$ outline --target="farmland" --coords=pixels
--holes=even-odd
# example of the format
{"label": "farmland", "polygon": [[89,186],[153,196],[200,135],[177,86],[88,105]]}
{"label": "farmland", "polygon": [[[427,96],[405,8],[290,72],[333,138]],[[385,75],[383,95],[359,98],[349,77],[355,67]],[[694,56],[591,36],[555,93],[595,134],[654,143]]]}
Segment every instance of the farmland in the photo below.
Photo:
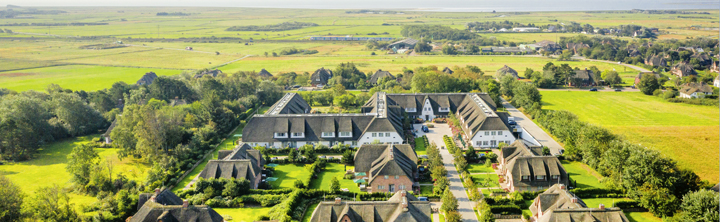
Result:
{"label": "farmland", "polygon": [[661,98],[644,95],[638,92],[624,92],[620,93],[612,92],[580,92],[542,91],[543,99],[543,108],[553,110],[567,110],[577,115],[580,120],[605,127],[617,134],[624,136],[628,141],[659,150],[667,156],[676,160],[681,167],[692,169],[703,179],[716,182],[718,169],[717,163],[718,157],[718,128],[717,107],[701,106],[665,102]]}

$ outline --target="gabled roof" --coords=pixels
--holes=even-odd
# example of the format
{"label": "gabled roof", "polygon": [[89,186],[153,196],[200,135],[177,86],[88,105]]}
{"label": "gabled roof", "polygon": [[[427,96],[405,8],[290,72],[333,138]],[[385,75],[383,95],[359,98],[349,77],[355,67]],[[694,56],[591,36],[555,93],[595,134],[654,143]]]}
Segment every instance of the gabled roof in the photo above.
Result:
{"label": "gabled roof", "polygon": [[251,148],[247,143],[239,143],[234,150],[223,150],[219,151],[217,160],[210,160],[198,176],[202,178],[220,178],[237,179],[244,178],[253,183],[258,175],[261,173],[264,161],[260,152]]}
{"label": "gabled roof", "polygon": [[674,66],[673,67],[671,71],[676,75],[683,77],[693,75],[697,75],[697,73],[693,67],[694,66],[686,62],[682,62],[680,63],[679,63]]}
{"label": "gabled roof", "polygon": [[597,80],[594,75],[592,71],[593,70],[589,70],[585,69],[586,70],[575,70],[575,72],[576,74],[574,78],[577,78],[582,80],[583,81],[588,82],[592,82],[597,84]]}
{"label": "gabled roof", "polygon": [[699,83],[687,83],[682,85],[682,88],[678,91],[681,93],[688,95],[690,95],[696,92],[703,93],[712,93],[713,91],[712,87],[709,86],[711,85],[706,84],[703,82]]}
{"label": "gabled roof", "polygon": [[263,68],[257,75],[261,77],[267,77],[265,78],[273,77],[273,75],[267,71],[267,70]]}
{"label": "gabled roof", "polygon": [[568,209],[564,209],[552,211],[537,220],[537,222],[555,222],[578,221],[603,222],[629,222],[628,218],[625,215],[621,209],[616,207],[614,208],[607,208],[603,209],[593,208]]}
{"label": "gabled roof", "polygon": [[299,94],[295,93],[286,93],[283,97],[270,107],[266,113],[266,114],[270,115],[283,114],[300,114],[309,113],[312,108]]}
{"label": "gabled roof", "polygon": [[112,131],[115,127],[117,123],[117,118],[114,120],[113,121],[110,126],[103,135],[103,137],[110,137],[110,135]]}
{"label": "gabled roof", "polygon": [[461,126],[469,138],[474,138],[479,131],[486,131],[490,130],[495,131],[510,131],[510,127],[506,123],[507,119],[507,115],[495,112],[494,103],[491,99],[485,98],[483,96],[488,94],[470,94],[470,96],[466,97],[458,108],[457,111],[462,122]]}
{"label": "gabled roof", "polygon": [[212,70],[206,70],[202,72],[195,75],[194,78],[200,78],[206,75],[212,76],[213,77],[217,77],[218,75],[224,73],[220,70],[216,69]]}
{"label": "gabled roof", "polygon": [[[585,208],[587,207],[583,201],[572,193],[565,189],[562,189],[561,185],[556,184],[551,187],[542,193],[537,196],[532,203],[529,208],[533,215],[538,215],[539,211],[545,214],[552,210],[561,209],[574,209]],[[575,198],[575,202],[573,202],[573,198]]]}
{"label": "gabled roof", "polygon": [[505,75],[512,75],[515,79],[519,78],[518,72],[515,70],[506,65],[503,65],[505,66],[498,70],[496,72],[498,78],[502,78]]}
{"label": "gabled roof", "polygon": [[407,39],[400,40],[393,43],[387,46],[387,48],[392,48],[394,46],[404,44],[415,46],[418,42],[419,41],[411,38],[405,38]]}
{"label": "gabled roof", "polygon": [[447,74],[452,74],[455,72],[448,67],[446,67],[441,71]]}
{"label": "gabled roof", "polygon": [[[155,222],[159,221],[194,222],[199,221],[218,222],[222,222],[225,220],[218,213],[208,206],[200,205],[195,205],[183,206],[183,201],[173,193],[168,190],[164,190],[158,195],[150,194],[148,193],[140,194],[138,205],[138,211],[132,217],[127,219],[130,222]],[[155,196],[155,201],[151,200],[153,196]]]}
{"label": "gabled roof", "polygon": [[[556,156],[536,156],[530,157],[526,156],[522,156],[513,159],[506,163],[504,167],[512,178],[507,178],[513,180],[513,185],[516,187],[537,187],[539,186],[548,187],[558,183],[568,185],[568,180],[567,173]],[[537,180],[535,176],[545,176],[546,180]],[[523,176],[528,177],[530,180],[522,180]],[[552,176],[559,176],[559,179],[552,179]]]}
{"label": "gabled roof", "polygon": [[320,84],[324,85],[328,83],[328,80],[333,77],[333,75],[332,71],[323,67],[315,71],[311,76],[311,84]]}
{"label": "gabled roof", "polygon": [[[294,141],[344,141],[353,140],[357,141],[375,118],[376,116],[360,114],[287,114],[285,115],[256,115],[248,121],[247,125],[243,130],[243,141],[248,142],[271,142]],[[352,129],[352,137],[344,138],[338,137],[339,132],[335,130],[335,137],[327,138],[321,136],[323,131],[329,127],[330,122],[339,123],[344,123],[343,127]],[[304,124],[304,138],[274,138],[274,133],[284,133],[289,134],[293,125]],[[382,120],[378,120],[374,129],[381,129],[384,131],[395,131],[391,124],[387,124],[388,118]]]}
{"label": "gabled roof", "polygon": [[[384,176],[404,175],[414,180],[414,176],[417,171],[417,157],[415,153],[409,145],[404,144],[402,145],[385,145],[385,149],[381,155],[376,159],[365,159],[361,158],[355,160],[366,161],[372,161],[369,172],[369,179],[368,183],[372,183],[377,178]],[[398,147],[403,147],[404,152],[396,148]],[[367,172],[365,171],[356,171],[357,172]],[[409,157],[404,153],[408,153]],[[409,150],[413,152],[408,152]]]}
{"label": "gabled roof", "polygon": [[390,149],[395,157],[403,158],[407,158],[411,163],[417,163],[418,158],[414,150],[409,145],[405,144],[364,144],[357,150],[354,157],[355,167],[355,172],[369,172],[373,167],[376,160],[382,159],[388,155]]}
{"label": "gabled roof", "polygon": [[382,78],[386,77],[390,79],[395,79],[395,78],[391,73],[387,71],[383,71],[380,69],[374,73],[370,78],[369,82],[373,84],[377,84],[377,81]]}
{"label": "gabled roof", "polygon": [[145,74],[138,80],[136,84],[139,85],[150,85],[158,76],[153,72],[149,72]]}
{"label": "gabled roof", "polygon": [[398,191],[387,201],[364,201],[360,202],[342,201],[338,203],[332,201],[320,202],[311,217],[310,222],[345,222],[344,216],[347,216],[348,221],[353,222],[407,222],[427,222],[431,222],[431,210],[429,202],[425,201],[418,201],[411,195],[404,191]]}
{"label": "gabled roof", "polygon": [[509,145],[502,148],[501,151],[501,159],[507,162],[512,160],[517,157],[528,156],[542,156],[542,147],[533,147],[532,149],[528,147],[521,140],[517,140]]}

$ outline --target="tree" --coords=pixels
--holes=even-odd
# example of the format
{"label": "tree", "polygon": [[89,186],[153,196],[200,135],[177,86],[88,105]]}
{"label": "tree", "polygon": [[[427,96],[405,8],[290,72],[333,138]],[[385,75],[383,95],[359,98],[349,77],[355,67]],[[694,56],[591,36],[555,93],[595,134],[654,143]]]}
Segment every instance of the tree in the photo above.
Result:
{"label": "tree", "polygon": [[660,84],[659,83],[653,74],[643,74],[639,83],[637,87],[646,95],[652,95],[654,91],[660,88]]}
{"label": "tree", "polygon": [[317,158],[317,156],[313,147],[311,146],[304,146],[303,149],[304,147],[303,153],[306,158],[308,162],[315,162],[315,161]]}
{"label": "tree", "polygon": [[692,221],[713,222],[719,220],[718,213],[718,209],[720,206],[720,194],[710,190],[698,190],[698,191],[689,193],[684,196],[680,208],[682,212],[674,217],[677,221]]}
{"label": "tree", "polygon": [[287,158],[289,162],[297,162],[298,158],[299,160],[299,155],[297,150],[293,148],[291,148]]}
{"label": "tree", "polygon": [[427,42],[420,40],[422,41],[418,41],[418,42],[414,47],[414,51],[418,53],[423,52],[429,52],[432,50],[432,46],[430,46]]}
{"label": "tree", "polygon": [[330,190],[333,192],[339,192],[341,188],[340,189],[340,184],[338,179],[336,178],[338,177],[333,177],[331,181]]}
{"label": "tree", "polygon": [[476,151],[472,145],[468,145],[468,149],[465,152],[465,157],[468,163],[473,163],[477,162],[478,156],[478,155],[476,152]]}
{"label": "tree", "polygon": [[569,50],[563,50],[562,54],[558,57],[558,61],[568,61],[572,60],[573,52]]}
{"label": "tree", "polygon": [[619,84],[622,83],[622,80],[618,73],[618,72],[611,70],[607,70],[609,71],[605,71],[602,75],[603,80],[604,79],[606,83],[612,86],[613,85]]}
{"label": "tree", "polygon": [[27,199],[27,204],[23,204],[23,212],[35,220],[44,221],[80,221],[79,215],[74,211],[74,205],[70,203],[70,199],[66,193],[59,186],[55,186],[51,187],[40,187],[31,198]]}
{"label": "tree", "polygon": [[533,77],[534,70],[529,68],[526,68],[526,69],[524,73],[525,78],[528,79],[532,79]]}
{"label": "tree", "polygon": [[91,174],[94,167],[97,164],[99,157],[94,148],[92,144],[85,144],[76,145],[68,156],[68,163],[66,167],[67,171],[72,175],[72,180],[79,184],[79,185],[84,186],[89,183]]}
{"label": "tree", "polygon": [[442,211],[447,213],[448,212],[457,211],[459,205],[457,200],[450,190],[451,189],[445,189],[445,190],[442,197],[442,202],[441,209]]}
{"label": "tree", "polygon": [[298,179],[297,179],[294,184],[295,188],[301,189],[305,188],[305,185],[302,180]]}
{"label": "tree", "polygon": [[479,212],[479,222],[494,222],[495,220],[494,216],[489,205],[484,201],[486,200],[480,200],[477,205],[477,208]]}
{"label": "tree", "polygon": [[447,221],[448,222],[461,222],[462,220],[461,215],[456,211],[450,211],[452,212],[447,212],[445,213],[445,217]]}
{"label": "tree", "polygon": [[0,198],[0,221],[21,221],[23,216],[21,211],[23,202],[24,195],[21,189],[10,181],[6,176],[0,175],[0,196],[3,198]]}
{"label": "tree", "polygon": [[650,184],[646,184],[640,188],[638,192],[639,192],[641,196],[639,201],[642,206],[648,209],[651,213],[657,217],[663,217],[672,216],[675,211],[679,208],[679,202],[675,196],[666,188],[657,187]]}
{"label": "tree", "polygon": [[542,154],[542,155],[547,156],[551,155],[550,149],[548,147],[544,146],[543,145]]}
{"label": "tree", "polygon": [[447,45],[442,48],[442,50],[443,54],[448,55],[455,55],[457,54],[457,50],[452,46]]}
{"label": "tree", "polygon": [[270,81],[265,81],[261,82],[258,86],[256,96],[257,94],[258,99],[265,104],[272,104],[276,102],[277,100],[281,98],[284,93],[282,87],[278,86]]}
{"label": "tree", "polygon": [[343,109],[348,109],[354,106],[355,104],[355,96],[351,94],[348,94],[350,93],[335,97],[333,101],[335,105],[339,106]]}
{"label": "tree", "polygon": [[348,149],[343,154],[341,160],[341,162],[347,165],[353,165],[354,163],[354,153],[353,151]]}

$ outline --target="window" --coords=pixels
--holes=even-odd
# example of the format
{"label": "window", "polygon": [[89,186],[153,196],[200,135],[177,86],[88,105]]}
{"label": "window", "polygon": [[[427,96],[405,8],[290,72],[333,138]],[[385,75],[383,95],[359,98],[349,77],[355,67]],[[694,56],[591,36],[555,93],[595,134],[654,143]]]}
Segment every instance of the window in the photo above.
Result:
{"label": "window", "polygon": [[385,133],[385,137],[390,137],[390,133]]}
{"label": "window", "polygon": [[383,137],[383,133],[379,133],[379,136],[377,137]]}
{"label": "window", "polygon": [[489,132],[487,131],[483,133],[487,136],[489,135]]}
{"label": "window", "polygon": [[490,143],[491,146],[494,147],[497,145],[496,141],[495,140],[491,140]]}
{"label": "window", "polygon": [[536,176],[536,179],[539,180],[545,180],[545,176]]}
{"label": "window", "polygon": [[559,175],[552,175],[552,179],[555,180],[559,179]]}
{"label": "window", "polygon": [[482,141],[476,141],[476,145],[479,146],[483,145],[482,144]]}
{"label": "window", "polygon": [[322,132],[322,137],[334,137],[334,132]]}
{"label": "window", "polygon": [[351,137],[351,132],[340,132],[340,137]]}
{"label": "window", "polygon": [[522,180],[529,180],[529,176],[522,176]]}
{"label": "window", "polygon": [[488,145],[488,141],[483,141],[483,145],[486,146]]}
{"label": "window", "polygon": [[395,175],[395,179],[399,179],[399,175]]}
{"label": "window", "polygon": [[449,108],[444,107],[440,107],[439,110],[439,112],[449,112]]}
{"label": "window", "polygon": [[320,81],[319,77],[318,79],[317,77],[316,81]]}
{"label": "window", "polygon": [[285,138],[287,137],[286,133],[275,133],[275,137],[278,138]]}
{"label": "window", "polygon": [[352,146],[357,146],[357,141],[352,141]]}
{"label": "window", "polygon": [[496,132],[495,131],[491,131],[491,135],[496,135]]}
{"label": "window", "polygon": [[406,112],[416,112],[416,108],[406,108]]}
{"label": "window", "polygon": [[380,185],[378,185],[378,189],[380,190],[384,189],[384,186]]}
{"label": "window", "polygon": [[401,184],[398,186],[400,190],[405,190],[405,185]]}
{"label": "window", "polygon": [[377,133],[372,133],[372,137],[377,137]]}
{"label": "window", "polygon": [[292,133],[292,137],[304,137],[304,133]]}
{"label": "window", "polygon": [[384,179],[389,179],[389,177],[390,176],[386,175],[385,174]]}
{"label": "window", "polygon": [[498,135],[502,135],[502,131],[498,131],[497,134]]}

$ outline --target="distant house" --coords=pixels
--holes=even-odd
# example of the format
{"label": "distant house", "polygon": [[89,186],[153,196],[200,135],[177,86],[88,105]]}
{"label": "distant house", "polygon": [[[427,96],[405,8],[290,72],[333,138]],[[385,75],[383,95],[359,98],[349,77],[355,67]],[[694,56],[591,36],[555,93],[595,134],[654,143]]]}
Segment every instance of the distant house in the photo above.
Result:
{"label": "distant house", "polygon": [[557,28],[557,26],[552,25],[548,26],[548,27],[546,31],[549,32],[556,32],[560,29]]}
{"label": "distant house", "polygon": [[176,97],[172,100],[171,101],[169,105],[173,107],[176,106],[186,105],[188,104],[186,100],[184,99],[179,99],[179,97]]}
{"label": "distant house", "polygon": [[660,75],[653,72],[640,72],[636,77],[634,81],[634,85],[636,86],[640,83],[642,76],[646,74],[650,75],[654,75],[655,78],[659,80],[661,78]]}
{"label": "distant house", "polygon": [[711,86],[706,84],[703,82],[699,83],[687,83],[682,85],[679,91],[679,97],[682,98],[703,98],[707,95],[711,95],[713,92],[713,90]]}
{"label": "distant house", "polygon": [[149,72],[145,74],[138,80],[136,84],[139,85],[150,85],[158,76],[153,72]]}
{"label": "distant house", "polygon": [[201,178],[214,178],[239,179],[243,178],[249,180],[252,189],[257,189],[258,185],[262,179],[262,170],[264,163],[261,153],[257,150],[252,149],[247,143],[240,143],[232,150],[223,150],[219,151],[217,160],[210,160],[198,176]]}
{"label": "distant house", "polygon": [[454,71],[447,67],[446,67],[441,71],[447,74],[453,74],[454,72]]}
{"label": "distant house", "polygon": [[411,38],[407,38],[390,44],[387,46],[387,49],[413,49],[418,42],[419,41]]}
{"label": "distant house", "polygon": [[499,79],[506,75],[512,75],[515,79],[519,79],[519,76],[517,71],[513,69],[506,65],[505,64],[502,68],[496,71],[496,78]]}
{"label": "distant house", "polygon": [[368,192],[390,192],[414,190],[419,190],[419,185],[416,181],[419,176],[417,166],[418,157],[410,145],[404,144],[367,144],[360,147],[354,156],[355,168],[356,173],[364,172],[367,176]]}
{"label": "distant house", "polygon": [[543,51],[548,51],[553,52],[562,50],[561,46],[555,42],[548,40],[544,40],[533,44],[530,44],[527,46],[536,51],[542,52]]}
{"label": "distant house", "polygon": [[680,78],[693,75],[697,75],[697,73],[694,68],[693,65],[686,62],[681,62],[672,67],[672,68],[670,72]]}
{"label": "distant house", "polygon": [[111,133],[112,131],[115,127],[117,123],[117,117],[111,124],[110,126],[103,135],[102,135],[104,139],[106,144],[111,144],[112,142],[111,137]]}
{"label": "distant house", "polygon": [[704,53],[700,53],[696,52],[691,57],[691,59],[695,59],[697,60],[699,65],[703,67],[712,65],[712,60],[708,55]]}
{"label": "distant house", "polygon": [[589,46],[588,44],[580,43],[567,43],[566,47],[567,45],[568,50],[570,50],[575,54],[580,54],[581,51],[580,50],[584,49],[589,48]]}
{"label": "distant house", "polygon": [[533,50],[527,48],[515,47],[490,47],[490,52],[497,53],[523,53],[532,52]]}
{"label": "distant house", "polygon": [[377,84],[378,80],[379,80],[386,77],[390,79],[396,79],[390,72],[379,69],[379,70],[374,73],[370,78],[369,83],[373,84]]}
{"label": "distant house", "polygon": [[555,184],[563,184],[567,186],[569,182],[568,174],[556,156],[539,156],[537,149],[528,148],[522,141],[518,140],[510,145],[502,148],[501,152],[503,155],[500,175],[504,177],[503,186],[507,188],[510,192],[519,191],[540,191],[546,189]]}
{"label": "distant house", "polygon": [[644,63],[647,65],[655,66],[659,67],[663,67],[667,66],[667,64],[666,60],[662,56],[654,55],[645,59]]}
{"label": "distant house", "polygon": [[517,28],[513,28],[512,31],[517,32],[537,32],[541,31],[541,29],[536,27],[515,27]]}
{"label": "distant house", "polygon": [[216,69],[212,70],[206,70],[196,74],[194,77],[195,78],[202,78],[204,76],[208,75],[214,78],[215,77],[219,76],[217,75],[224,73],[220,70]]}
{"label": "distant house", "polygon": [[[599,83],[598,82],[592,70],[585,69],[583,70],[575,70],[575,79],[579,79],[581,84],[580,86],[595,86]],[[573,86],[573,82],[571,80],[569,84],[568,85]]]}
{"label": "distant house", "polygon": [[210,222],[223,222],[224,218],[210,207],[203,205],[189,205],[188,200],[183,200],[169,190],[160,191],[157,187],[154,194],[144,193],[139,195],[137,212],[133,216],[128,218],[126,221],[131,222],[149,222],[164,221],[187,222],[205,221]]}
{"label": "distant house", "polygon": [[322,68],[317,70],[311,75],[311,84],[313,87],[317,87],[321,88],[328,84],[328,80],[333,77],[333,74],[331,70]]}
{"label": "distant house", "polygon": [[531,221],[542,222],[556,222],[579,221],[608,222],[630,222],[624,214],[621,208],[613,207],[606,207],[602,204],[599,204],[598,208],[588,208],[582,200],[567,190],[566,185],[562,184],[555,184],[535,198],[529,208],[532,215]]}
{"label": "distant house", "polygon": [[273,76],[272,74],[267,71],[267,70],[263,68],[257,75],[260,77],[267,78],[272,78]]}
{"label": "distant house", "polygon": [[720,75],[716,76],[716,77],[713,82],[713,86],[718,87],[720,87]]}
{"label": "distant house", "polygon": [[309,222],[367,222],[371,221],[384,222],[431,222],[432,210],[429,201],[420,201],[410,193],[403,191],[398,191],[386,201],[344,201],[339,197],[332,201],[328,201],[320,202],[313,212]]}

